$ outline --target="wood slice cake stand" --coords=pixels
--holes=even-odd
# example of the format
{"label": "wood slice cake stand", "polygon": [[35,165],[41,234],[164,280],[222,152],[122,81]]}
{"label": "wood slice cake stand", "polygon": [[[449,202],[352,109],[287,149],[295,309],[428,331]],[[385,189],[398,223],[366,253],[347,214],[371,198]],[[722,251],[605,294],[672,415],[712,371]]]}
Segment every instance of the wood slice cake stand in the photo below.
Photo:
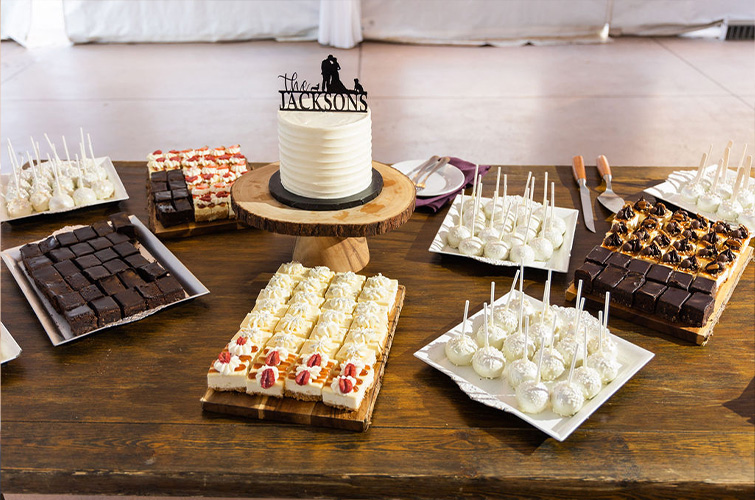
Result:
{"label": "wood slice cake stand", "polygon": [[290,207],[274,199],[269,190],[270,177],[279,170],[279,163],[273,163],[246,173],[235,182],[231,190],[232,205],[238,220],[254,227],[277,233],[297,236],[292,258],[308,267],[323,265],[339,272],[361,270],[369,263],[369,250],[366,237],[381,234],[400,227],[411,217],[415,206],[415,189],[413,183],[403,174],[389,166],[373,161],[373,167],[383,176],[383,189],[377,197],[362,205],[347,209],[327,211],[310,211]]}

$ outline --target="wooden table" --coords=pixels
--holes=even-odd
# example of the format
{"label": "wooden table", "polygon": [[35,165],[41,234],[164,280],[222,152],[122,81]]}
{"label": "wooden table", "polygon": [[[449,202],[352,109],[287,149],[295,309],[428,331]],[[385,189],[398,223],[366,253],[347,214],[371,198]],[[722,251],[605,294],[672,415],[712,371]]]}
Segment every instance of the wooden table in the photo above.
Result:
{"label": "wooden table", "polygon": [[[755,266],[749,266],[709,345],[700,347],[612,318],[613,332],[655,353],[656,357],[564,443],[556,442],[514,416],[472,402],[447,378],[414,358],[412,353],[460,321],[465,297],[476,311],[487,298],[491,279],[503,290],[511,283],[513,269],[494,267],[464,259],[430,253],[428,247],[445,214],[418,212],[401,229],[372,238],[372,258],[364,274],[384,273],[407,286],[406,299],[370,429],[365,433],[287,425],[202,413],[199,400],[206,388],[205,370],[251,306],[256,293],[291,251],[295,238],[256,230],[199,236],[165,243],[210,290],[212,294],[138,322],[53,348],[7,270],[2,270],[2,319],[23,349],[22,356],[2,367],[2,487],[10,493],[150,494],[285,497],[422,497],[502,495],[564,497],[752,498],[755,487],[755,352]],[[93,222],[118,209],[114,206],[1,227],[4,249],[47,234],[66,223]],[[144,163],[116,163],[131,198],[119,208],[146,218]],[[616,168],[615,191],[635,199],[642,188],[663,179],[670,169],[630,168]],[[567,167],[534,167],[539,176],[545,168],[557,183],[557,205],[579,208],[578,193]],[[572,273],[609,224],[598,219],[596,236],[579,226],[571,266]],[[546,273],[527,271],[526,293],[541,296]],[[519,192],[529,168],[506,166],[511,190]],[[563,291],[572,275],[554,274],[553,302],[564,305]],[[588,186],[598,186],[597,172],[588,168]],[[597,203],[593,204],[598,218],[610,215]],[[485,195],[491,194],[494,175],[488,175]]]}

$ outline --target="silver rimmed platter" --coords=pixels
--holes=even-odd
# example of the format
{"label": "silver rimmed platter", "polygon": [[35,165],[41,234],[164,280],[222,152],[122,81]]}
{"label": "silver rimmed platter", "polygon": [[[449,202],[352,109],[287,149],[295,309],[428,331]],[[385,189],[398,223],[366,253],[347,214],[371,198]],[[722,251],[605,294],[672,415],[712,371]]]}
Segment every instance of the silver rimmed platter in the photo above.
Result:
{"label": "silver rimmed platter", "polygon": [[[602,389],[593,399],[586,401],[583,407],[572,417],[562,417],[552,411],[550,406],[540,414],[528,414],[519,410],[514,390],[503,376],[493,379],[486,379],[479,376],[471,366],[455,366],[445,355],[445,345],[448,340],[462,331],[461,323],[414,353],[415,357],[450,377],[471,399],[486,405],[515,415],[559,441],[563,441],[612,396],[652,358],[654,354],[619,337],[609,333],[610,338],[617,344],[617,360],[620,365],[617,377],[609,383],[604,385]],[[468,318],[467,334],[482,323],[482,310]],[[527,297],[537,311],[542,307],[542,302],[531,297]],[[495,301],[496,307],[504,305],[508,299],[508,294]],[[568,371],[556,380],[565,380]],[[556,382],[546,382],[547,387]]]}
{"label": "silver rimmed platter", "polygon": [[[136,238],[139,243],[140,252],[149,260],[156,260],[179,281],[185,291],[184,298],[166,305],[160,306],[106,325],[77,336],[72,333],[68,324],[36,286],[24,268],[20,254],[20,246],[4,250],[0,255],[35,312],[51,342],[56,346],[96,333],[102,330],[140,320],[161,310],[210,293],[208,289],[189,271],[137,217],[132,215],[130,219],[136,229]],[[68,226],[52,234],[71,230],[81,226]]]}

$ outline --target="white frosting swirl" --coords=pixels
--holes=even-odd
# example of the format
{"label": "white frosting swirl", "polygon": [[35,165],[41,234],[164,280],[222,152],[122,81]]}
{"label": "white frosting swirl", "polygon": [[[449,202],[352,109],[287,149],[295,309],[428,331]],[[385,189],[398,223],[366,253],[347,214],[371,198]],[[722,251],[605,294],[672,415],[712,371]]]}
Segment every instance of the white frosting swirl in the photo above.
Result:
{"label": "white frosting swirl", "polygon": [[214,362],[213,367],[218,372],[223,375],[228,375],[233,374],[238,367],[241,363],[240,358],[236,355],[232,355],[227,363],[225,363],[218,359]]}

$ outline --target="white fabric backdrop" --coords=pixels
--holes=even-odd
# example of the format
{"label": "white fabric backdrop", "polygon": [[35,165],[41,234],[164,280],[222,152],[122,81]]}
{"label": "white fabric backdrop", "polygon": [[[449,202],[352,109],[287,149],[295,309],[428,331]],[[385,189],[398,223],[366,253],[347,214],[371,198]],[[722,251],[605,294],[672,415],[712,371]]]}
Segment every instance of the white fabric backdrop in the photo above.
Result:
{"label": "white fabric backdrop", "polygon": [[2,0],[0,3],[0,35],[3,40],[8,39],[13,39],[22,43],[26,40],[31,24],[31,0]]}
{"label": "white fabric backdrop", "polygon": [[272,38],[280,40],[315,40],[317,35],[319,10],[319,0],[263,0],[245,1],[223,0],[104,0],[97,1],[78,0],[64,0],[66,27],[69,36],[74,43],[99,42],[166,42],[227,41]]}
{"label": "white fabric backdrop", "polygon": [[674,35],[706,27],[721,21],[755,21],[755,1],[751,0],[615,0],[610,31],[611,35],[634,35],[657,36]]}
{"label": "white fabric backdrop", "polygon": [[339,48],[346,49],[351,48],[362,41],[361,16],[361,0],[321,0],[320,7],[318,43],[325,45],[329,45]]}

